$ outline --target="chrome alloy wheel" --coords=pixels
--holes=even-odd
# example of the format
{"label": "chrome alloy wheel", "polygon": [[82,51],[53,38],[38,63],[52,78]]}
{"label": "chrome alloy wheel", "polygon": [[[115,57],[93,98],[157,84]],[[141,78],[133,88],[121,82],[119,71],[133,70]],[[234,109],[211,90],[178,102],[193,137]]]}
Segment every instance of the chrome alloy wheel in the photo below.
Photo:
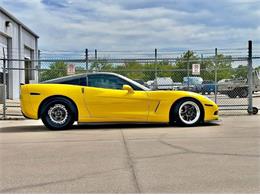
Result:
{"label": "chrome alloy wheel", "polygon": [[54,106],[49,108],[48,113],[48,115],[52,122],[58,124],[64,124],[66,121],[68,117],[68,112],[65,106],[61,104],[55,104]]}
{"label": "chrome alloy wheel", "polygon": [[183,123],[188,124],[186,125],[191,125],[195,123],[199,120],[201,113],[199,106],[194,102],[192,101],[186,101],[182,103],[179,109],[179,117]]}

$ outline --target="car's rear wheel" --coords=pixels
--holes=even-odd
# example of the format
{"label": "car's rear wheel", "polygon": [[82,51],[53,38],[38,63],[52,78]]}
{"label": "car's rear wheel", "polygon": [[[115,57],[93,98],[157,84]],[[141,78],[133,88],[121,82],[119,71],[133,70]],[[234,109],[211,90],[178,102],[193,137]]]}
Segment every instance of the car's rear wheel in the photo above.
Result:
{"label": "car's rear wheel", "polygon": [[58,97],[59,98],[54,98],[48,101],[43,107],[41,113],[41,118],[43,122],[46,127],[52,130],[61,130],[70,128],[73,124],[75,120],[75,109],[73,104],[69,101],[67,99]]}
{"label": "car's rear wheel", "polygon": [[196,101],[192,99],[185,99],[178,102],[173,109],[173,113],[171,117],[173,117],[171,120],[175,122],[180,125],[189,126],[194,126],[201,122],[203,118],[203,109],[200,104]]}

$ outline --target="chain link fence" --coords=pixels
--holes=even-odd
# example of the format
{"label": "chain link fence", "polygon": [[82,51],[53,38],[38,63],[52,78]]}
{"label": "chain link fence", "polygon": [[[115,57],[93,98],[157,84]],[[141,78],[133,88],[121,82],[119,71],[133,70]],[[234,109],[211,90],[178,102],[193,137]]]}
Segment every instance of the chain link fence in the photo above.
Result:
{"label": "chain link fence", "polygon": [[[11,110],[19,104],[10,104],[9,97],[16,91],[12,88],[15,87],[19,95],[19,83],[36,83],[73,74],[79,74],[93,72],[114,72],[125,76],[136,81],[152,90],[182,90],[195,92],[205,95],[217,103],[220,108],[220,114],[231,113],[247,113],[251,114],[256,112],[256,107],[260,107],[260,76],[259,72],[260,68],[259,57],[252,55],[252,48],[249,41],[249,48],[236,55],[225,50],[223,51],[215,49],[213,54],[204,52],[203,54],[190,50],[182,52],[181,55],[173,52],[166,51],[158,52],[156,48],[153,52],[144,53],[132,56],[126,51],[126,57],[121,56],[124,51],[110,51],[111,53],[107,51],[100,51],[98,56],[97,50],[92,51],[86,50],[85,55],[75,58],[65,55],[53,58],[42,55],[40,60],[1,59],[0,64],[2,68],[0,82],[1,80],[1,113],[4,118],[8,115],[7,109]],[[17,86],[14,87],[13,80],[18,80]],[[16,76],[20,78],[13,78]]]}

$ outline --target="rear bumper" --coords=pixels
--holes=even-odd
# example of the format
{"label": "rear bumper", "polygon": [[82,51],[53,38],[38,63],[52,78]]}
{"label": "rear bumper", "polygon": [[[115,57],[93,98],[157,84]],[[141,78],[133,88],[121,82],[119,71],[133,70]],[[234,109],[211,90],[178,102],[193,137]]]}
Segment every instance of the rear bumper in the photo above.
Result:
{"label": "rear bumper", "polygon": [[22,115],[27,119],[34,119],[24,114],[23,110],[22,112]]}
{"label": "rear bumper", "polygon": [[23,86],[22,86],[21,90],[20,101],[21,111],[25,118],[34,119],[38,119],[37,113],[34,111],[33,106],[31,100],[31,98],[27,90],[25,85]]}
{"label": "rear bumper", "polygon": [[32,119],[38,119],[37,113],[34,112],[31,105],[29,101],[27,101],[21,100],[21,111],[25,118]]}

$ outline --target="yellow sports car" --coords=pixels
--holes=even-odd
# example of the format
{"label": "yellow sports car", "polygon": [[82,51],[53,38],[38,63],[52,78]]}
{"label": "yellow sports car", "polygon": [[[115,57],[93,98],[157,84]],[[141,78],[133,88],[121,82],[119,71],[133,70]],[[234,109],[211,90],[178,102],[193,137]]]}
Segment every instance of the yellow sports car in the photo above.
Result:
{"label": "yellow sports car", "polygon": [[212,101],[206,97],[195,93],[183,91],[152,91],[144,86],[130,79],[118,74],[112,73],[89,73],[64,77],[51,80],[38,84],[31,84],[21,85],[21,108],[25,117],[32,119],[37,119],[41,118],[46,127],[53,130],[66,129],[72,126],[75,121],[84,123],[93,122],[149,122],[168,123],[172,124],[176,123],[188,126],[193,126],[199,123],[218,119],[218,106]]}

